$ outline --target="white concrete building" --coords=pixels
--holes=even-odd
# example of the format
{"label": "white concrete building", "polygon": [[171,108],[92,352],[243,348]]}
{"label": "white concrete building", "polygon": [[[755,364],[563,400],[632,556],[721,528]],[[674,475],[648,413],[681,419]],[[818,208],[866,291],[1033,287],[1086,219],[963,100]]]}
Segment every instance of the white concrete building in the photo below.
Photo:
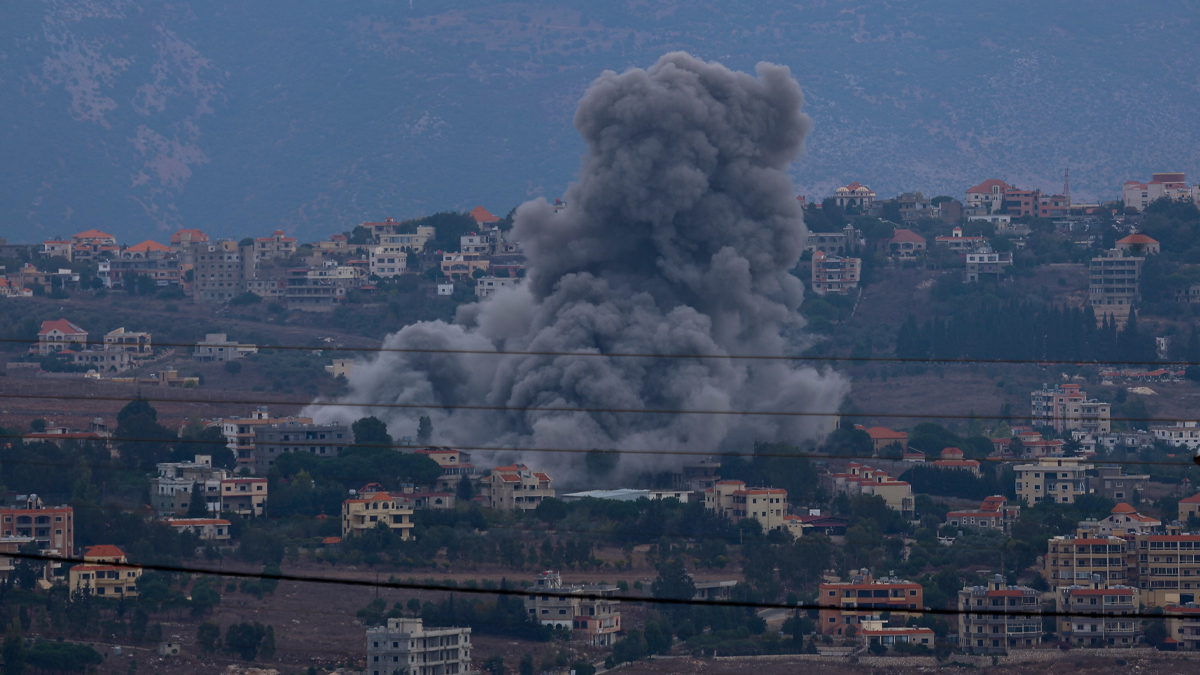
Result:
{"label": "white concrete building", "polygon": [[421,618],[390,618],[386,626],[375,627],[366,629],[367,655],[366,672],[372,675],[452,675],[471,672],[471,628],[447,627],[425,628]]}
{"label": "white concrete building", "polygon": [[1183,199],[1194,200],[1193,191],[1187,187],[1184,172],[1153,173],[1150,181],[1144,183],[1134,180],[1126,181],[1122,187],[1122,200],[1126,208],[1132,207],[1140,211],[1145,209],[1148,205],[1159,198],[1166,197],[1175,200]]}
{"label": "white concrete building", "polygon": [[370,274],[383,278],[390,278],[406,272],[407,254],[399,244],[388,244],[371,248],[369,256],[369,264]]}
{"label": "white concrete building", "polygon": [[489,297],[502,288],[509,288],[513,287],[519,282],[519,278],[507,277],[509,278],[487,276],[479,278],[475,289],[475,293],[480,299]]}

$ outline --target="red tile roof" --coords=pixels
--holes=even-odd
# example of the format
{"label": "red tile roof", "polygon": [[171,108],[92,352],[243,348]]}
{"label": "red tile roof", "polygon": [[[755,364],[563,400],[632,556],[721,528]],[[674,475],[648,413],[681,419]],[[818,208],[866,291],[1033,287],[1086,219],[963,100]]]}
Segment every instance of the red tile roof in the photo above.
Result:
{"label": "red tile roof", "polygon": [[500,219],[481,206],[476,206],[468,215],[473,218],[476,222],[481,224],[498,222]]}
{"label": "red tile roof", "polygon": [[167,251],[170,251],[170,247],[151,240],[146,240],[142,242],[126,249],[127,251],[136,252]]}
{"label": "red tile roof", "polygon": [[1118,244],[1158,244],[1158,241],[1144,234],[1131,234],[1115,242]]}
{"label": "red tile roof", "polygon": [[170,526],[186,526],[209,525],[229,525],[231,522],[225,519],[211,518],[178,519],[171,518],[166,521]]}
{"label": "red tile roof", "polygon": [[996,179],[988,179],[981,183],[966,190],[968,194],[979,193],[992,194],[992,186],[999,186],[1001,194],[1012,187],[1002,180]]}
{"label": "red tile roof", "polygon": [[1196,504],[1200,504],[1200,493],[1196,493],[1198,494],[1180,500],[1179,503]]}
{"label": "red tile roof", "polygon": [[1128,504],[1123,502],[1116,505],[1111,511],[1110,513],[1117,514],[1131,514],[1136,513],[1136,509]]}
{"label": "red tile roof", "polygon": [[88,332],[65,319],[51,321],[43,321],[38,335],[45,335],[56,329],[64,334],[73,335],[86,335]]}
{"label": "red tile roof", "polygon": [[872,427],[864,430],[873,440],[884,440],[888,439],[907,440],[907,432],[895,431],[885,427]]}
{"label": "red tile roof", "polygon": [[102,238],[115,239],[114,235],[100,231],[96,229],[89,229],[89,230],[73,235],[72,234],[72,239],[98,239]]}
{"label": "red tile roof", "polygon": [[890,241],[895,242],[926,243],[925,239],[913,231],[908,229],[901,228],[894,230],[894,236]]}
{"label": "red tile roof", "polygon": [[84,555],[86,557],[125,557],[124,551],[113,545],[97,545],[86,548]]}

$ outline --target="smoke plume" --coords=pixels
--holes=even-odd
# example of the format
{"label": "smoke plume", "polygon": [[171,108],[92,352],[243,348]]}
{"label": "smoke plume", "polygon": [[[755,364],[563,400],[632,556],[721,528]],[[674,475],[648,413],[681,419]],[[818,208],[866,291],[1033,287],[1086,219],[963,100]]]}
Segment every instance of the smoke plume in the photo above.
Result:
{"label": "smoke plume", "polygon": [[[787,167],[800,153],[811,122],[801,111],[803,95],[786,67],[759,63],[756,77],[672,52],[647,69],[603,73],[584,94],[573,122],[587,145],[577,182],[567,189],[560,212],[541,198],[521,205],[516,212],[513,233],[526,252],[528,273],[522,284],[459,310],[454,323],[427,322],[411,325],[386,338],[385,347],[408,349],[718,355],[729,354],[780,355],[795,353],[807,345],[797,310],[803,298],[803,284],[791,273],[802,253],[806,232]],[[779,361],[383,352],[354,370],[346,400],[435,406],[429,410],[314,406],[318,420],[350,419],[373,414],[386,421],[393,436],[414,436],[419,414],[432,416],[435,444],[507,447],[702,451],[747,450],[754,441],[803,441],[823,434],[828,418],[646,413],[471,411],[436,406],[478,406],[628,409],[802,411],[835,411],[849,386],[839,374]],[[529,452],[492,458],[521,461],[579,485],[582,480],[582,455]],[[617,476],[678,466],[679,457],[622,455]]]}

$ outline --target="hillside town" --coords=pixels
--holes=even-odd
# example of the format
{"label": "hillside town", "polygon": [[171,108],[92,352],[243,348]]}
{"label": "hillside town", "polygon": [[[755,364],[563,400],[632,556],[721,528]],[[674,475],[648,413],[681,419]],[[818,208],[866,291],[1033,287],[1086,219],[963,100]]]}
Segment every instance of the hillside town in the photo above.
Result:
{"label": "hillside town", "polygon": [[[225,239],[191,228],[131,245],[97,228],[32,244],[2,244],[0,291],[9,305],[68,299],[81,305],[126,297],[173,304],[172,317],[204,312],[194,334],[121,307],[120,326],[71,313],[75,305],[38,305],[51,318],[14,320],[3,374],[15,397],[36,387],[120,401],[97,413],[5,415],[0,576],[27,629],[107,650],[133,645],[159,658],[272,662],[287,625],[265,624],[241,610],[292,591],[282,572],[330,574],[379,585],[358,601],[351,627],[337,637],[366,647],[344,666],[371,675],[536,672],[592,673],[656,655],[997,656],[1025,650],[1115,649],[1200,651],[1200,477],[1190,460],[1200,449],[1200,418],[1153,421],[1143,403],[1159,387],[1194,387],[1200,373],[1194,305],[1200,305],[1200,274],[1177,222],[1197,222],[1200,185],[1188,187],[1181,172],[1123,184],[1119,202],[1072,202],[1068,184],[1055,195],[987,179],[956,197],[905,193],[885,200],[857,181],[816,202],[798,197],[809,229],[797,275],[808,289],[801,313],[828,338],[816,356],[888,355],[903,359],[1005,358],[971,327],[982,314],[897,321],[883,340],[848,333],[860,301],[883,273],[926,273],[930,292],[1045,329],[1024,330],[1039,348],[1026,365],[1045,378],[999,414],[884,422],[848,405],[830,416],[823,439],[792,444],[758,443],[724,455],[687,456],[672,470],[621,475],[616,451],[585,450],[562,476],[524,455],[440,446],[429,416],[403,430],[372,415],[337,421],[311,416],[293,401],[245,403],[252,392],[314,394],[289,380],[249,380],[249,368],[283,372],[282,343],[263,343],[247,330],[246,312],[292,327],[316,314],[330,331],[379,306],[405,325],[424,318],[401,315],[399,298],[463,305],[522,290],[527,258],[511,222],[483,208],[410,220],[383,219],[304,244],[281,229]],[[1071,267],[1083,283],[1053,323],[1023,306],[978,297]],[[340,392],[372,364],[366,357],[337,352],[330,343],[297,349],[329,391]],[[226,415],[168,412],[168,404],[205,391],[224,399]],[[1077,332],[1091,357],[1061,366],[1055,338]],[[316,655],[286,667],[311,674],[342,663]],[[850,369],[852,379],[883,389],[889,375]],[[204,566],[209,575],[163,571],[171,566]],[[491,598],[466,589],[514,592]],[[671,602],[740,602],[712,607]]]}

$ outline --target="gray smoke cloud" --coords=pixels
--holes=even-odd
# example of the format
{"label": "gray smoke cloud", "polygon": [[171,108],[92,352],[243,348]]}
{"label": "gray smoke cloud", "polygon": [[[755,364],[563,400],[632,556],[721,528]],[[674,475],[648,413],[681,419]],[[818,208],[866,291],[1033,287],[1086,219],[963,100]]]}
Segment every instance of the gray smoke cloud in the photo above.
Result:
{"label": "gray smoke cloud", "polygon": [[[801,113],[803,95],[787,67],[761,63],[755,77],[680,53],[669,53],[648,69],[602,73],[582,98],[573,123],[587,144],[578,179],[566,192],[561,212],[541,198],[518,207],[513,232],[527,254],[528,276],[521,285],[459,309],[454,323],[426,322],[407,326],[384,341],[388,348],[498,351],[781,355],[795,353],[807,344],[798,310],[804,285],[790,271],[798,263],[807,235],[787,167],[800,154],[812,121]],[[382,353],[354,370],[346,400],[419,405],[699,410],[835,411],[850,387],[843,376],[784,361],[465,354]],[[393,436],[415,436],[418,415],[431,415],[437,444],[542,448],[617,448],[648,453],[622,456],[618,476],[679,466],[680,458],[649,454],[666,450],[747,450],[754,441],[803,441],[827,432],[829,418],[583,412],[356,409],[315,404],[310,410],[319,420],[349,420],[373,414],[386,421]],[[528,452],[490,457],[496,461],[523,461],[577,485],[582,479],[582,455]]]}

